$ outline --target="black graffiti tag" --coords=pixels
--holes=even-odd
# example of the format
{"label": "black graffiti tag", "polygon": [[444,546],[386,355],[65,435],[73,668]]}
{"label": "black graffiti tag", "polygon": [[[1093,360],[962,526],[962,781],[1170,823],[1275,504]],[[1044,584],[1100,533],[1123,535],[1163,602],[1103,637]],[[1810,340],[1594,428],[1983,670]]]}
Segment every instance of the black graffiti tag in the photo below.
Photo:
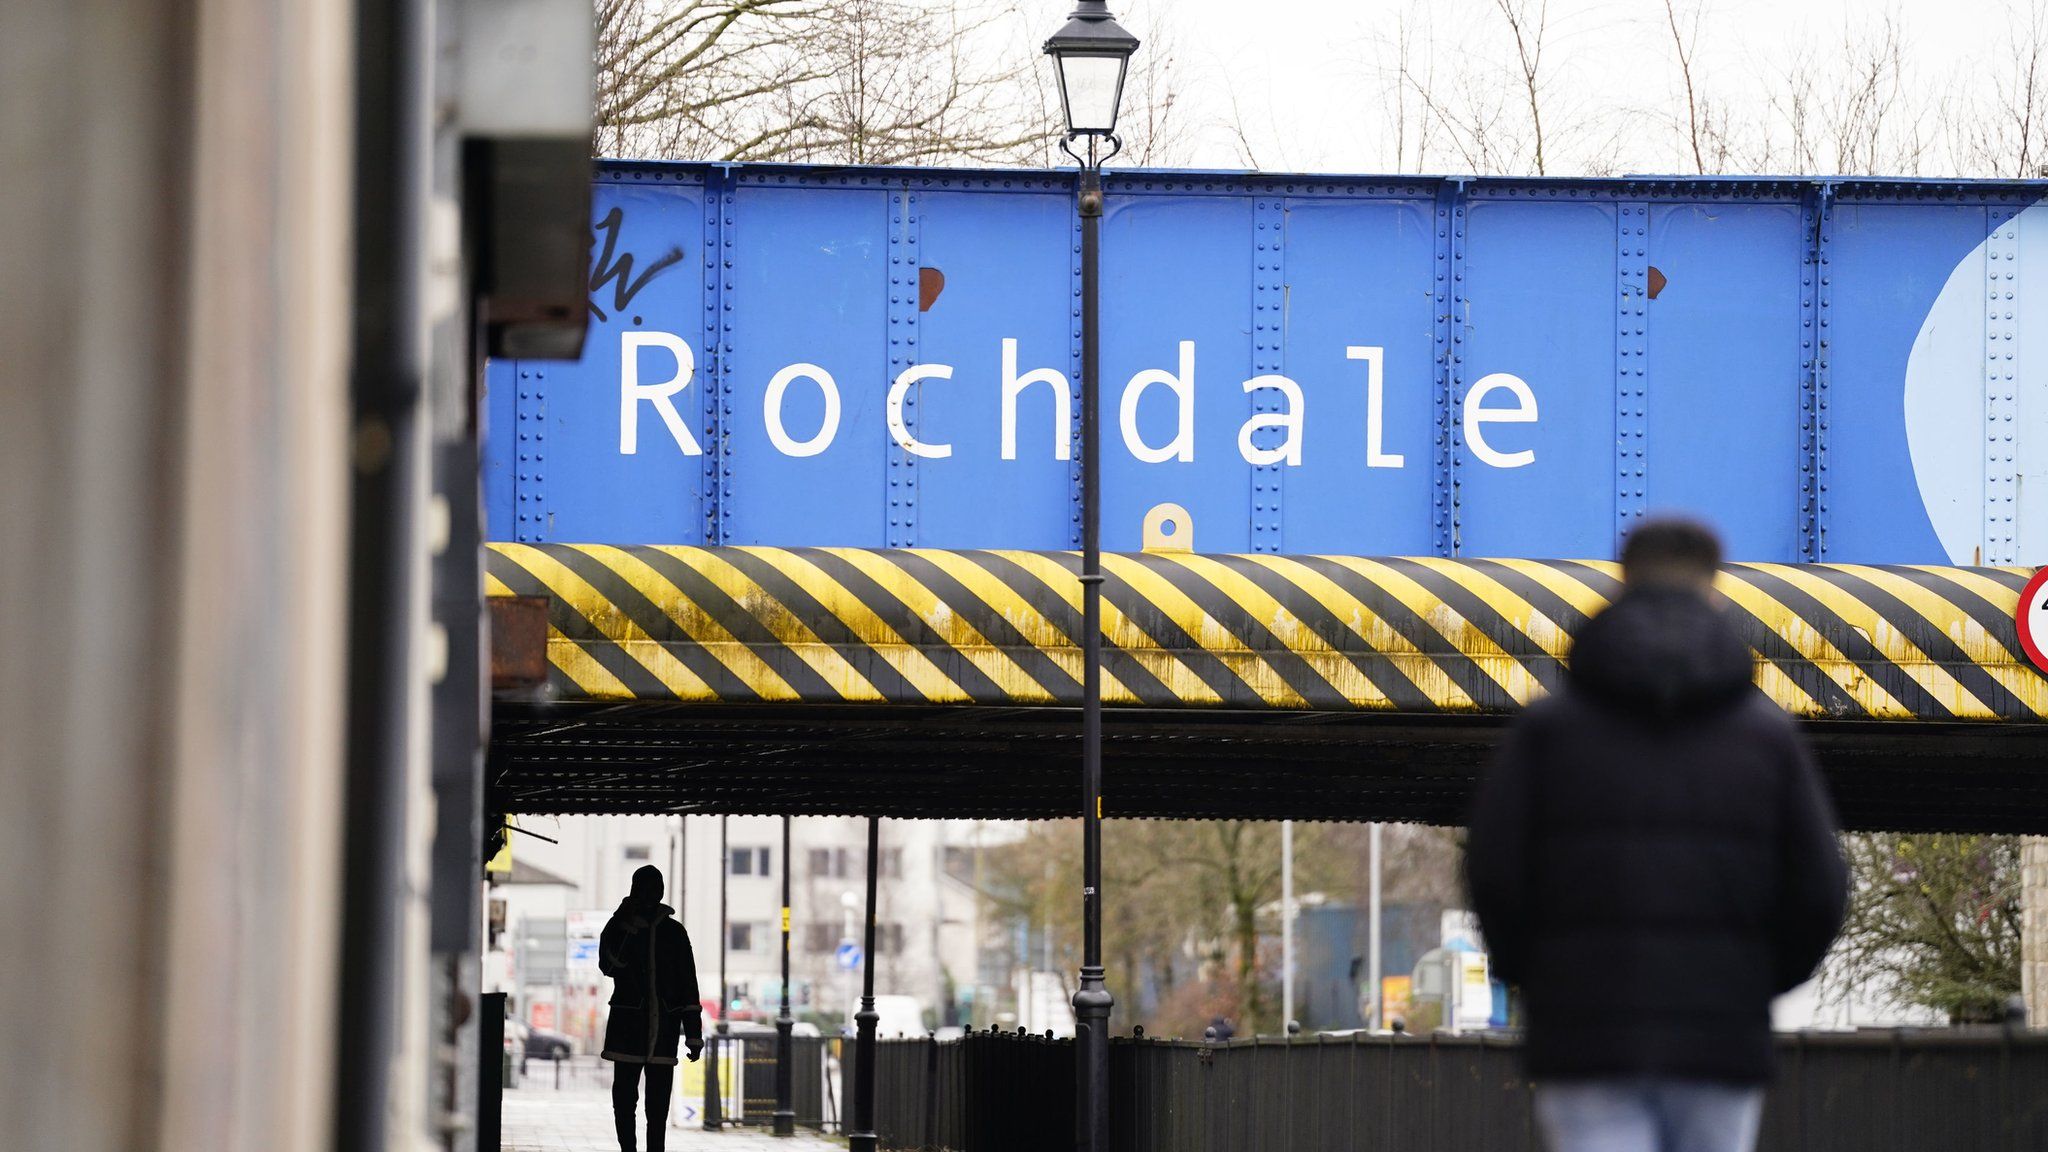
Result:
{"label": "black graffiti tag", "polygon": [[593,263],[589,284],[591,313],[600,321],[608,320],[607,314],[597,303],[597,295],[608,283],[612,285],[612,309],[622,313],[638,293],[661,272],[684,259],[684,251],[679,247],[674,247],[646,267],[636,278],[633,274],[634,256],[630,253],[614,256],[624,218],[622,209],[615,207],[593,229],[593,249],[602,239],[602,249]]}

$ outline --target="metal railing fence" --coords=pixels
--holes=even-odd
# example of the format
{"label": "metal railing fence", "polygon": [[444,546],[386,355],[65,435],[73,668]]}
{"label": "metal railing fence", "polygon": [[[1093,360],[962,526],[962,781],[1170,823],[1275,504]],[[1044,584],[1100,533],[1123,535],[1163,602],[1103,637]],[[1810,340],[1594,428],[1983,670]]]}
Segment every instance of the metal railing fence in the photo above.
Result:
{"label": "metal railing fence", "polygon": [[516,1050],[506,1056],[509,1073],[506,1079],[506,1087],[530,1091],[609,1089],[613,1076],[613,1065],[596,1054],[529,1056]]}
{"label": "metal railing fence", "polygon": [[[1203,1042],[1134,1038],[1111,1041],[1112,1147],[1119,1152],[1541,1152],[1530,1114],[1531,1089],[1510,1036],[1402,1037],[1352,1035]],[[1930,1148],[2015,1152],[2048,1150],[2048,1032],[1987,1028],[1786,1035],[1779,1039],[1780,1073],[1767,1098],[1760,1152],[1918,1152]],[[884,1148],[981,1152],[1021,1152],[1068,1146],[1074,1138],[1074,1059],[1071,1041],[977,1032],[957,1041],[893,1040],[877,1044],[877,1128]]]}
{"label": "metal railing fence", "polygon": [[[792,1036],[792,1107],[797,1127],[825,1130],[839,1128],[840,1115],[837,1075],[842,1039],[835,1036]],[[773,1033],[747,1032],[726,1037],[721,1060],[733,1062],[740,1077],[734,1090],[739,1108],[727,1112],[723,1118],[727,1125],[769,1126],[775,1110],[775,1073],[777,1038]]]}
{"label": "metal railing fence", "polygon": [[[726,1036],[719,1056],[729,1067],[725,1075],[731,1078],[723,1119],[728,1126],[770,1126],[775,1108],[776,1035],[751,1032]],[[841,1037],[793,1036],[792,1106],[797,1126],[832,1132],[840,1127],[839,1061]],[[529,1056],[515,1049],[504,1054],[505,1087],[533,1091],[610,1089],[616,1067],[597,1055]],[[684,1073],[678,1066],[675,1092],[683,1092]]]}

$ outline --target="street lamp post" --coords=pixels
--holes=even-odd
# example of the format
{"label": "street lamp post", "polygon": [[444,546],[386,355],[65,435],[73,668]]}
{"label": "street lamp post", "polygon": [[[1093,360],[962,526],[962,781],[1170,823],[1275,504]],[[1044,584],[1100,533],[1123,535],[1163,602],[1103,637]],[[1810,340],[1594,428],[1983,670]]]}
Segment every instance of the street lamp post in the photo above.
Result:
{"label": "street lamp post", "polygon": [[717,1132],[723,1125],[723,1083],[720,1071],[723,1043],[729,1032],[727,1016],[730,1006],[730,994],[727,980],[728,898],[730,867],[728,836],[729,816],[720,815],[720,885],[718,965],[718,993],[716,1015],[716,1031],[707,1047],[705,1074],[704,1128]]}
{"label": "street lamp post", "polygon": [[773,1135],[781,1137],[794,1136],[793,1083],[793,1021],[790,1004],[791,862],[791,817],[783,817],[782,856],[783,879],[781,917],[781,988],[779,1013],[776,1021],[777,1057],[774,1077],[776,1104],[773,1114]]}
{"label": "street lamp post", "polygon": [[864,918],[863,992],[856,1018],[855,1085],[853,1104],[853,1129],[848,1138],[848,1152],[876,1152],[879,1146],[874,1117],[876,1097],[875,1061],[878,1018],[874,1000],[874,985],[879,817],[869,816],[867,833],[866,908]]}
{"label": "street lamp post", "polygon": [[1381,920],[1382,916],[1382,838],[1381,823],[1375,822],[1370,825],[1369,840],[1368,978],[1370,1007],[1364,1022],[1369,1030],[1376,1032],[1385,1026],[1383,993]]}
{"label": "street lamp post", "polygon": [[1282,951],[1282,1009],[1280,1025],[1282,1034],[1292,1035],[1295,1025],[1295,911],[1293,866],[1294,854],[1292,821],[1282,821],[1282,887],[1281,910],[1283,946]]}
{"label": "street lamp post", "polygon": [[1079,163],[1078,210],[1082,227],[1082,377],[1081,381],[1082,565],[1084,656],[1082,753],[1084,844],[1084,911],[1083,960],[1073,1004],[1077,1045],[1077,1147],[1083,1152],[1107,1152],[1108,1031],[1113,999],[1105,984],[1101,942],[1101,701],[1099,397],[1100,393],[1099,234],[1103,203],[1100,166],[1122,147],[1114,132],[1128,62],[1139,41],[1115,22],[1103,0],[1080,0],[1065,26],[1045,43],[1045,52],[1054,58],[1066,129],[1061,148]]}

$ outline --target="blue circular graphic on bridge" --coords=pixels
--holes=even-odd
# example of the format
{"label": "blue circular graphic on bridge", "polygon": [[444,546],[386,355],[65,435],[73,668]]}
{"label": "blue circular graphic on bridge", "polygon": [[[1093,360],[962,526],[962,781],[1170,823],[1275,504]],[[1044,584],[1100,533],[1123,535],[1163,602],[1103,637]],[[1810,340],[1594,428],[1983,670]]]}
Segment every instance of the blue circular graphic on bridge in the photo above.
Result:
{"label": "blue circular graphic on bridge", "polygon": [[2030,349],[2019,333],[2026,318],[2021,289],[2027,267],[2044,267],[2043,245],[2048,243],[2048,206],[2038,202],[1992,228],[1984,240],[1955,266],[1917,333],[1908,362],[1903,399],[1904,419],[1913,471],[1922,502],[1949,561],[1958,564],[2009,564],[2040,560],[2040,546],[2026,543],[2042,536],[2042,501],[2023,501],[2023,474],[2030,462],[2025,452],[2023,408],[2048,397],[2048,389],[2029,371]]}

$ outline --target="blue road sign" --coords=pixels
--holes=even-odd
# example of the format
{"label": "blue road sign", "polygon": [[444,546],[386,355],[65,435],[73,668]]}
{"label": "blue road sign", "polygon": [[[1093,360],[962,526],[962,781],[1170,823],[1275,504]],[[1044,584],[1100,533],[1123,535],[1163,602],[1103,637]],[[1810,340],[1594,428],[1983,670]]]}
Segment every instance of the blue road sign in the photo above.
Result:
{"label": "blue road sign", "polygon": [[[2037,204],[2048,184],[1853,180],[1475,180],[1133,172],[1110,174],[1103,237],[1103,547],[1138,549],[1146,514],[1177,504],[1198,551],[1604,558],[1630,525],[1657,509],[1690,510],[1720,525],[1734,560],[2007,563],[2048,561],[2048,286],[2048,212]],[[1071,172],[602,164],[596,181],[587,349],[578,363],[499,361],[488,366],[487,496],[492,539],[529,542],[1065,548],[1078,544],[1078,247]]]}
{"label": "blue road sign", "polygon": [[857,969],[861,965],[863,954],[861,946],[851,942],[842,942],[837,946],[835,957],[839,967],[843,970],[851,971]]}

